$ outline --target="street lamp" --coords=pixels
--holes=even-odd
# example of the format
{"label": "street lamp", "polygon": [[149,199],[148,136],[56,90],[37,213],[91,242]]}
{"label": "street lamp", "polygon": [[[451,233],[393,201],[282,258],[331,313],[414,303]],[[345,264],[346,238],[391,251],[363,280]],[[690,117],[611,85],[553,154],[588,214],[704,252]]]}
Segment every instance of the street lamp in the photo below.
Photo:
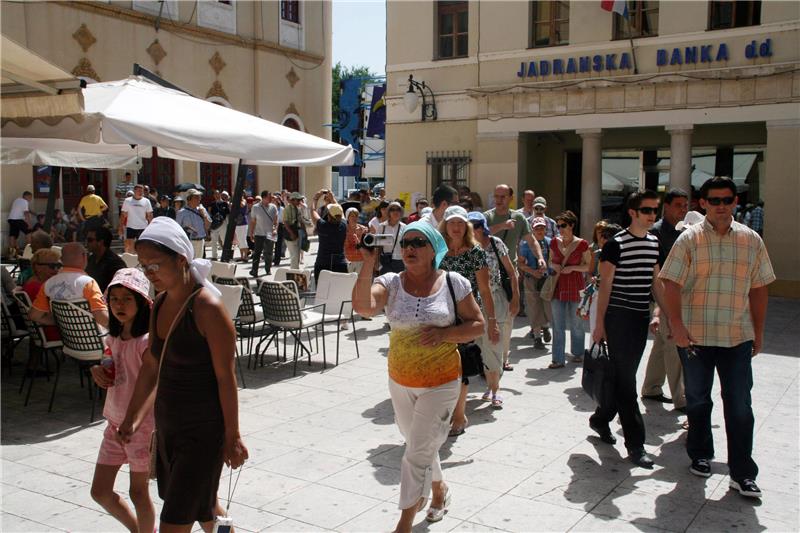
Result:
{"label": "street lamp", "polygon": [[[413,113],[417,108],[419,101],[419,95],[422,95],[422,121],[426,121],[427,119],[436,120],[438,115],[436,107],[434,94],[430,87],[426,85],[424,81],[422,83],[413,80],[413,75],[409,75],[409,84],[408,89],[404,96],[404,104],[406,109],[409,113]],[[430,96],[430,103],[427,99],[428,95]],[[426,89],[429,94],[426,95]]]}

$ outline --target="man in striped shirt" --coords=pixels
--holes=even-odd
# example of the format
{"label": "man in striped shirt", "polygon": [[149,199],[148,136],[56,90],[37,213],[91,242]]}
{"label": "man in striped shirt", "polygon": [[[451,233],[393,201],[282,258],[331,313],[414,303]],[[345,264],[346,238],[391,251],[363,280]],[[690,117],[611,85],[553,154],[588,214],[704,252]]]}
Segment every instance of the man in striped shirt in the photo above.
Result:
{"label": "man in striped shirt", "polygon": [[658,302],[662,302],[662,285],[654,282],[658,275],[661,256],[658,238],[648,232],[655,221],[660,197],[653,190],[632,192],[627,204],[631,222],[630,226],[606,242],[600,254],[600,284],[596,325],[592,340],[597,343],[606,338],[614,372],[614,398],[600,404],[590,419],[590,427],[599,434],[603,441],[612,444],[616,441],[609,429],[609,423],[619,413],[630,461],[639,466],[652,469],[653,461],[644,451],[645,429],[638,403],[636,373],[646,344],[649,321],[651,290]]}

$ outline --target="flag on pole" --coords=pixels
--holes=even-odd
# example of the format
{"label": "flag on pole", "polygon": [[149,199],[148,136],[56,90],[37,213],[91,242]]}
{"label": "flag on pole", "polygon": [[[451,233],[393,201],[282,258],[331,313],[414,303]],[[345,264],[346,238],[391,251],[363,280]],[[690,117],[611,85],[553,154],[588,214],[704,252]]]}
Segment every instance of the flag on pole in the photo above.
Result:
{"label": "flag on pole", "polygon": [[628,17],[627,0],[601,0],[601,5],[602,9],[611,12],[617,13],[627,20]]}

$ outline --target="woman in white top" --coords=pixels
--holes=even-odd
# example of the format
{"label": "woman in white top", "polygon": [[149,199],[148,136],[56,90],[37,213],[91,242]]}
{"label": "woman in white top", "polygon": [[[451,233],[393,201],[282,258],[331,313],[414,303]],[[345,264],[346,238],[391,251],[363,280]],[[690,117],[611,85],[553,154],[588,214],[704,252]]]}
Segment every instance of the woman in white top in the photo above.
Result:
{"label": "woman in white top", "polygon": [[368,226],[369,232],[375,234],[379,233],[380,224],[384,223],[388,218],[387,209],[390,203],[382,200],[376,209],[375,216],[368,222]]}
{"label": "woman in white top", "polygon": [[406,269],[400,274],[390,272],[372,281],[372,271],[377,255],[374,250],[362,248],[365,266],[359,274],[352,296],[354,310],[362,316],[372,316],[384,310],[391,327],[388,358],[389,388],[397,425],[407,443],[400,467],[400,497],[399,504],[402,514],[395,528],[395,532],[406,533],[411,531],[416,513],[423,509],[431,489],[433,498],[426,517],[431,523],[443,519],[450,500],[450,489],[444,482],[439,457],[439,449],[447,437],[449,421],[459,395],[461,367],[457,345],[482,334],[484,322],[468,281],[458,274],[443,272],[438,267],[447,250],[444,239],[428,222],[419,221],[409,225],[401,236],[401,248]]}
{"label": "woman in white top", "polygon": [[402,206],[397,202],[391,202],[387,209],[387,220],[379,225],[378,234],[387,234],[395,237],[392,243],[383,245],[380,263],[381,267],[380,273],[394,272],[398,273],[404,270],[402,251],[399,245],[399,238],[406,226],[401,220],[403,213]]}

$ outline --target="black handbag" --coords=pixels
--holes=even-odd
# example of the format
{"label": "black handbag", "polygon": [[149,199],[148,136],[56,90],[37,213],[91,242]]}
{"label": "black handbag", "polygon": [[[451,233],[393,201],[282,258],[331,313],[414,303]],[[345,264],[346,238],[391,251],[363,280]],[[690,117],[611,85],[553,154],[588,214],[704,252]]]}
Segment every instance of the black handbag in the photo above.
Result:
{"label": "black handbag", "polygon": [[[473,341],[466,343],[462,343],[458,345],[458,349],[461,360],[462,373],[462,377],[470,377],[480,375],[484,375],[484,369],[486,368],[481,355],[481,348]],[[446,279],[448,287],[454,307],[456,319],[455,320],[455,325],[461,324],[462,322],[457,313],[457,304],[449,272],[446,272]]]}
{"label": "black handbag", "polygon": [[513,295],[513,291],[510,278],[503,263],[493,238],[489,236],[490,242],[498,261],[501,285],[508,301],[511,302]]}
{"label": "black handbag", "polygon": [[583,366],[583,371],[581,383],[583,389],[599,406],[610,405],[614,402],[614,370],[613,363],[608,355],[605,341],[598,344],[593,344],[589,352],[588,356],[584,357]]}

